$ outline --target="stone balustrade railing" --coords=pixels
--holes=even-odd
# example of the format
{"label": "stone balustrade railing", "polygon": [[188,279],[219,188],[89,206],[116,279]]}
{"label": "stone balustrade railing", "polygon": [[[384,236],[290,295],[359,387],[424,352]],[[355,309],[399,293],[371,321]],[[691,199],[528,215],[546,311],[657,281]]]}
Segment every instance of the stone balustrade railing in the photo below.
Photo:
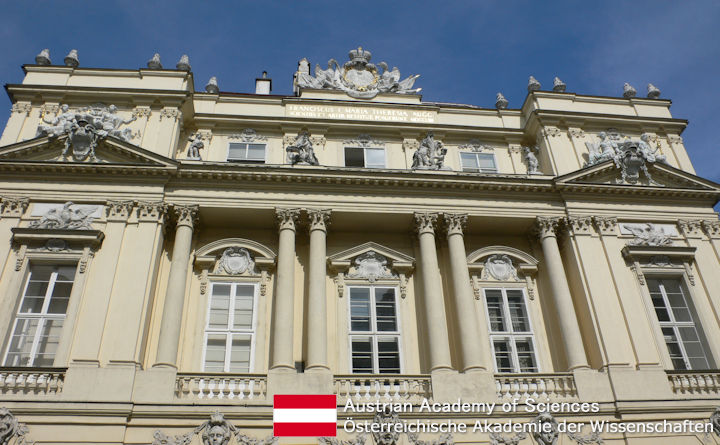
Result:
{"label": "stone balustrade railing", "polygon": [[176,398],[186,400],[233,400],[251,402],[265,402],[267,397],[267,379],[265,375],[257,374],[234,374],[194,373],[179,373],[176,380]]}
{"label": "stone balustrade railing", "polygon": [[33,395],[52,395],[61,393],[63,387],[65,372],[65,368],[0,368],[0,395],[20,395],[24,396]]}
{"label": "stone balustrade railing", "polygon": [[338,404],[345,404],[348,398],[355,402],[372,401],[378,400],[383,401],[419,403],[425,398],[432,400],[431,376],[397,375],[390,376],[353,374],[354,375],[336,375],[334,379],[335,391],[338,397]]}
{"label": "stone balustrade railing", "polygon": [[516,398],[523,400],[531,398],[537,401],[551,401],[572,400],[577,399],[577,390],[573,375],[569,373],[537,374],[495,374],[496,391],[498,399],[504,401]]}
{"label": "stone balustrade railing", "polygon": [[669,371],[667,375],[674,394],[685,397],[718,397],[720,394],[720,372],[714,372],[708,371],[704,372],[692,371]]}

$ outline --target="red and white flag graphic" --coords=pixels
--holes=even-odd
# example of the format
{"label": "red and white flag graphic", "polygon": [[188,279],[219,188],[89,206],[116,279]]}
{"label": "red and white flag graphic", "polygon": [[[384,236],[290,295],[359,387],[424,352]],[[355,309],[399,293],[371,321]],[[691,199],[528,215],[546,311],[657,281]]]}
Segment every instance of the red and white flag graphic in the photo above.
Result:
{"label": "red and white flag graphic", "polygon": [[336,395],[274,395],[273,418],[273,435],[278,437],[287,436],[336,436],[337,428],[337,414]]}

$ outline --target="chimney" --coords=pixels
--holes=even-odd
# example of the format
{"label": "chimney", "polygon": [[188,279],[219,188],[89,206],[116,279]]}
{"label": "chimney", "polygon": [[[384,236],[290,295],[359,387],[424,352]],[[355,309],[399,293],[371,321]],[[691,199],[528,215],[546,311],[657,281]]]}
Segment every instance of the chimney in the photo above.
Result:
{"label": "chimney", "polygon": [[272,90],[272,80],[268,76],[266,71],[263,71],[261,78],[256,78],[256,87],[255,94],[260,94],[269,95]]}

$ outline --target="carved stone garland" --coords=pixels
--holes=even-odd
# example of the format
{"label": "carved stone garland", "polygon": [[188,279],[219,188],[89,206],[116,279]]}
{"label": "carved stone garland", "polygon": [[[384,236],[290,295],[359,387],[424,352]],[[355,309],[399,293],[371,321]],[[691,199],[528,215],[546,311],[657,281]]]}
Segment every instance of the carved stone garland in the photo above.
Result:
{"label": "carved stone garland", "polygon": [[228,138],[231,140],[239,140],[240,142],[251,143],[261,141],[266,141],[268,137],[262,136],[257,134],[256,130],[249,128],[245,128],[241,133],[235,134],[231,134]]}
{"label": "carved stone garland", "polygon": [[378,147],[384,147],[386,142],[375,139],[371,136],[367,134],[361,134],[356,138],[343,141],[344,146],[348,146],[365,148]]}
{"label": "carved stone garland", "polygon": [[24,424],[19,422],[15,416],[6,408],[2,407],[0,410],[0,445],[8,445],[11,439],[15,439],[15,445],[33,445],[35,442],[26,437],[29,431],[27,426]]}
{"label": "carved stone garland", "polygon": [[160,430],[154,432],[152,445],[189,445],[195,436],[200,436],[202,440],[202,445],[228,445],[232,437],[235,437],[237,443],[245,445],[277,445],[278,438],[273,436],[269,436],[264,439],[253,438],[246,435],[242,434],[238,428],[228,422],[220,412],[217,411],[211,415],[210,420],[203,423],[192,431],[188,433],[171,437],[167,435]]}

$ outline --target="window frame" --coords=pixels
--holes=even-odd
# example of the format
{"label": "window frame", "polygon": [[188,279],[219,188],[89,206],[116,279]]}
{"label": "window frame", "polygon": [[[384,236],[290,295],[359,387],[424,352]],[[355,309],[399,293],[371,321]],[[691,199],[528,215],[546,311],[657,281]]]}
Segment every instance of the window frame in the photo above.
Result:
{"label": "window frame", "polygon": [[[690,287],[685,273],[669,273],[665,271],[654,271],[643,268],[642,272],[645,277],[643,287],[647,310],[652,318],[654,331],[666,369],[678,371],[703,371],[715,368],[715,359],[713,355],[711,346],[695,304],[695,296]],[[682,353],[686,369],[676,369],[662,331],[663,327],[672,327],[677,338],[682,339],[678,334],[676,327],[688,327],[690,322],[661,322],[657,315],[650,290],[649,280],[677,280],[680,289],[693,321],[692,326],[694,327],[704,351],[709,368],[691,368],[687,354],[681,340],[678,343]],[[661,292],[665,306],[674,321],[674,315],[666,295]]]}
{"label": "window frame", "polygon": [[[347,145],[343,147],[343,166],[349,168],[357,168],[380,169],[387,169],[387,151],[385,147],[365,147],[353,145]],[[363,166],[346,166],[346,149],[360,150],[364,151],[363,152]],[[366,150],[382,150],[383,154],[383,166],[367,166],[367,159],[368,159]]]}
{"label": "window frame", "polygon": [[[250,142],[232,142],[232,141],[227,144],[226,162],[237,163],[260,164],[267,164],[268,154],[268,143]],[[230,158],[231,148],[232,144],[245,145],[245,149],[246,155],[249,149],[249,145],[261,145],[264,147],[263,152],[263,159],[261,160],[244,159],[238,158]]]}
{"label": "window frame", "polygon": [[[206,363],[207,343],[208,335],[215,334],[225,334],[226,338],[225,343],[225,353],[223,371],[219,371],[220,373],[246,374],[242,372],[234,372],[229,370],[231,353],[231,346],[228,348],[228,343],[232,344],[232,335],[250,335],[250,357],[247,374],[252,373],[255,368],[255,355],[257,336],[259,293],[260,282],[255,281],[251,282],[247,281],[220,279],[214,279],[209,282],[207,297],[205,319],[203,326],[203,337],[201,359],[201,366],[202,372],[218,372],[216,371],[205,371]],[[217,329],[209,329],[210,312],[214,286],[218,284],[226,284],[231,286],[231,297],[236,295],[236,286],[253,286],[253,301],[252,328],[250,331],[244,330],[235,330],[228,328],[223,330]],[[231,326],[234,319],[234,312],[235,298],[230,298],[231,302],[228,309],[228,326]]]}
{"label": "window frame", "polygon": [[[486,152],[464,151],[459,151],[458,155],[460,171],[467,173],[499,173],[497,161],[497,158],[494,152]],[[463,166],[463,154],[468,154],[475,155],[477,161],[478,169],[476,170],[466,170]],[[478,156],[483,155],[492,157],[494,168],[493,170],[485,169],[480,168],[480,164]]]}
{"label": "window frame", "polygon": [[[0,363],[3,367],[40,368],[47,368],[58,367],[67,360],[67,351],[72,338],[72,330],[69,326],[75,324],[79,304],[77,295],[84,286],[84,272],[81,268],[80,259],[73,255],[43,255],[37,256],[32,253],[28,252],[27,258],[23,258],[23,271],[16,271],[21,279],[15,302],[8,321],[6,333],[2,347],[3,354]],[[52,287],[49,285],[43,300],[43,313],[19,313],[26,295],[31,276],[31,270],[34,265],[39,266],[74,266],[75,270],[66,308],[64,314],[47,314],[47,308],[51,300],[48,296],[54,289],[57,273],[53,272],[51,277]],[[32,363],[27,365],[6,365],[12,341],[17,325],[19,316],[23,319],[34,319],[41,320],[36,329],[30,353]],[[59,335],[57,348],[53,356],[53,365],[41,366],[34,363],[37,358],[37,349],[42,328],[47,320],[63,320],[63,325]]]}
{"label": "window frame", "polygon": [[[352,341],[354,337],[365,338],[371,338],[373,347],[372,354],[373,370],[372,375],[401,375],[404,371],[404,357],[402,329],[400,310],[400,290],[398,285],[378,282],[370,284],[355,283],[345,285],[345,295],[347,295],[347,321],[348,331],[347,342],[349,374],[360,375],[367,373],[353,373],[353,361]],[[377,326],[375,292],[375,288],[393,289],[394,293],[396,314],[396,323],[397,327],[396,331],[378,331]],[[352,331],[352,311],[350,291],[353,288],[366,288],[370,290],[371,306],[370,320],[372,329],[369,331]],[[399,373],[379,373],[379,354],[377,346],[378,339],[383,337],[396,338],[398,347]]]}
{"label": "window frame", "polygon": [[[529,305],[527,288],[524,286],[502,286],[492,285],[482,287],[482,298],[484,314],[488,329],[488,338],[493,361],[493,365],[496,373],[502,373],[521,374],[523,373],[534,374],[543,373],[540,357],[540,353],[535,333],[535,326]],[[508,322],[512,329],[512,319],[509,310],[507,298],[507,290],[518,290],[522,292],[523,302],[530,330],[528,333],[516,333],[512,331],[493,332],[487,302],[487,296],[486,291],[490,290],[500,290],[503,302],[502,308],[504,320]],[[517,338],[529,338],[532,344],[533,353],[536,371],[520,371],[519,360],[515,340]],[[510,339],[510,348],[513,371],[509,372],[505,371],[499,371],[497,361],[494,344],[496,338],[501,339],[506,338]]]}

